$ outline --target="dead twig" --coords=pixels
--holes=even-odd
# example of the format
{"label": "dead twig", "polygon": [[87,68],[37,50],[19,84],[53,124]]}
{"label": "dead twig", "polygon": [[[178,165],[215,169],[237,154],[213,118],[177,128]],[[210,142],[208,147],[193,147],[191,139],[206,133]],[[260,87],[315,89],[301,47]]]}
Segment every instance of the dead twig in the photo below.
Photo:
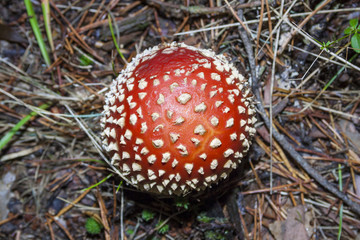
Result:
{"label": "dead twig", "polygon": [[[224,14],[228,13],[228,9],[224,7],[207,7],[198,5],[196,6],[187,6],[174,4],[170,2],[163,1],[157,0],[146,0],[147,4],[149,5],[157,8],[162,12],[166,13],[170,17],[179,18],[183,18],[185,14],[189,14],[193,17],[198,17],[204,15],[212,14],[213,16],[216,15]],[[236,4],[232,7],[235,9],[240,9],[256,7],[261,5],[261,1],[256,1],[254,2],[242,4]]]}
{"label": "dead twig", "polygon": [[[298,25],[298,28],[301,29],[314,15],[328,4],[332,0],[327,0],[327,1],[323,3],[309,15]],[[283,43],[280,47],[278,51],[279,56],[283,52],[290,41],[295,35],[297,32],[296,30],[292,30],[290,35]]]}
{"label": "dead twig", "polygon": [[49,215],[50,219],[48,219],[48,224],[52,224],[50,223],[56,218],[57,218],[62,215],[69,210],[76,204],[80,201],[89,193],[91,189],[87,189],[89,190],[84,191],[81,195],[68,205],[59,211],[56,215],[56,216],[52,217],[54,216]]}

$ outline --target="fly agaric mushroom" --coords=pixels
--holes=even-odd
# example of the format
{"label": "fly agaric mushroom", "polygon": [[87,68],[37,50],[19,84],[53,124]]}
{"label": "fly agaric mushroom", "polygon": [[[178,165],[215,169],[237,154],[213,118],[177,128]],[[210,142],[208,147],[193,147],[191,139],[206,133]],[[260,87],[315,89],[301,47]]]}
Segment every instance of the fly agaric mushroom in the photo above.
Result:
{"label": "fly agaric mushroom", "polygon": [[228,178],[230,172],[237,167],[244,155],[249,149],[252,137],[256,131],[253,125],[256,120],[250,89],[246,80],[223,55],[216,55],[212,50],[204,50],[178,43],[172,43],[153,47],[145,51],[134,58],[113,82],[110,90],[106,97],[102,121],[103,133],[103,145],[111,157],[111,164],[118,168],[121,175],[133,185],[141,190],[167,195],[184,195],[193,190],[201,191],[222,179]]}

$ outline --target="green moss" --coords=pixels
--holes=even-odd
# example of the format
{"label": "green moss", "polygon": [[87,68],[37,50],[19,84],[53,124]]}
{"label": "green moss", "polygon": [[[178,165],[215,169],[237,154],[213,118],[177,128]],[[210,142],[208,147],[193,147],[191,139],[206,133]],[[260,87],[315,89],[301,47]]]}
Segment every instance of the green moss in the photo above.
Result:
{"label": "green moss", "polygon": [[100,233],[103,226],[99,223],[93,218],[89,218],[86,220],[85,227],[87,232],[91,234],[98,234]]}

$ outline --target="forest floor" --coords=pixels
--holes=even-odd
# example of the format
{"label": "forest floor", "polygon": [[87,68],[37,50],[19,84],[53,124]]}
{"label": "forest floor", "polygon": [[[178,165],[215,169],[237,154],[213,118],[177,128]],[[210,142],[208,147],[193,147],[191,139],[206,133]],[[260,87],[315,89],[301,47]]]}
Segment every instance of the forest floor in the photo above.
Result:
{"label": "forest floor", "polygon": [[[360,2],[355,0],[341,1],[291,1],[287,0],[219,1],[210,0],[176,1],[147,0],[141,1],[98,0],[84,1],[51,0],[32,1],[34,16],[30,18],[25,4],[31,1],[12,1],[0,0],[0,239],[293,239],[360,239],[360,56],[360,28],[356,19],[360,19]],[[258,114],[253,144],[241,168],[233,172],[230,178],[203,192],[186,198],[167,198],[140,192],[111,173],[102,156],[107,157],[99,146],[101,131],[100,123],[105,95],[112,81],[126,64],[116,50],[108,19],[113,23],[115,40],[127,62],[143,50],[161,43],[176,41],[203,48],[210,48],[219,54],[225,54],[244,76],[252,81]],[[34,30],[30,23],[36,17],[43,42],[35,37]]]}

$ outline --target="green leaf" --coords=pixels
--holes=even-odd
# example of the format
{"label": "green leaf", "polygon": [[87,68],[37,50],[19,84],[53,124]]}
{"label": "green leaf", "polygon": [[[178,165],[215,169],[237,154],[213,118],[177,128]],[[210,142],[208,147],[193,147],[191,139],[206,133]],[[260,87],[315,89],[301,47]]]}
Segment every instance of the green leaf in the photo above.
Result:
{"label": "green leaf", "polygon": [[349,27],[344,30],[344,34],[349,35],[351,34],[352,30],[352,29],[353,28]]}
{"label": "green leaf", "polygon": [[358,33],[357,33],[353,35],[351,39],[351,45],[353,48],[355,52],[360,53],[360,34]]}
{"label": "green leaf", "polygon": [[358,19],[351,19],[349,22],[350,26],[354,28],[355,29],[358,24]]}

